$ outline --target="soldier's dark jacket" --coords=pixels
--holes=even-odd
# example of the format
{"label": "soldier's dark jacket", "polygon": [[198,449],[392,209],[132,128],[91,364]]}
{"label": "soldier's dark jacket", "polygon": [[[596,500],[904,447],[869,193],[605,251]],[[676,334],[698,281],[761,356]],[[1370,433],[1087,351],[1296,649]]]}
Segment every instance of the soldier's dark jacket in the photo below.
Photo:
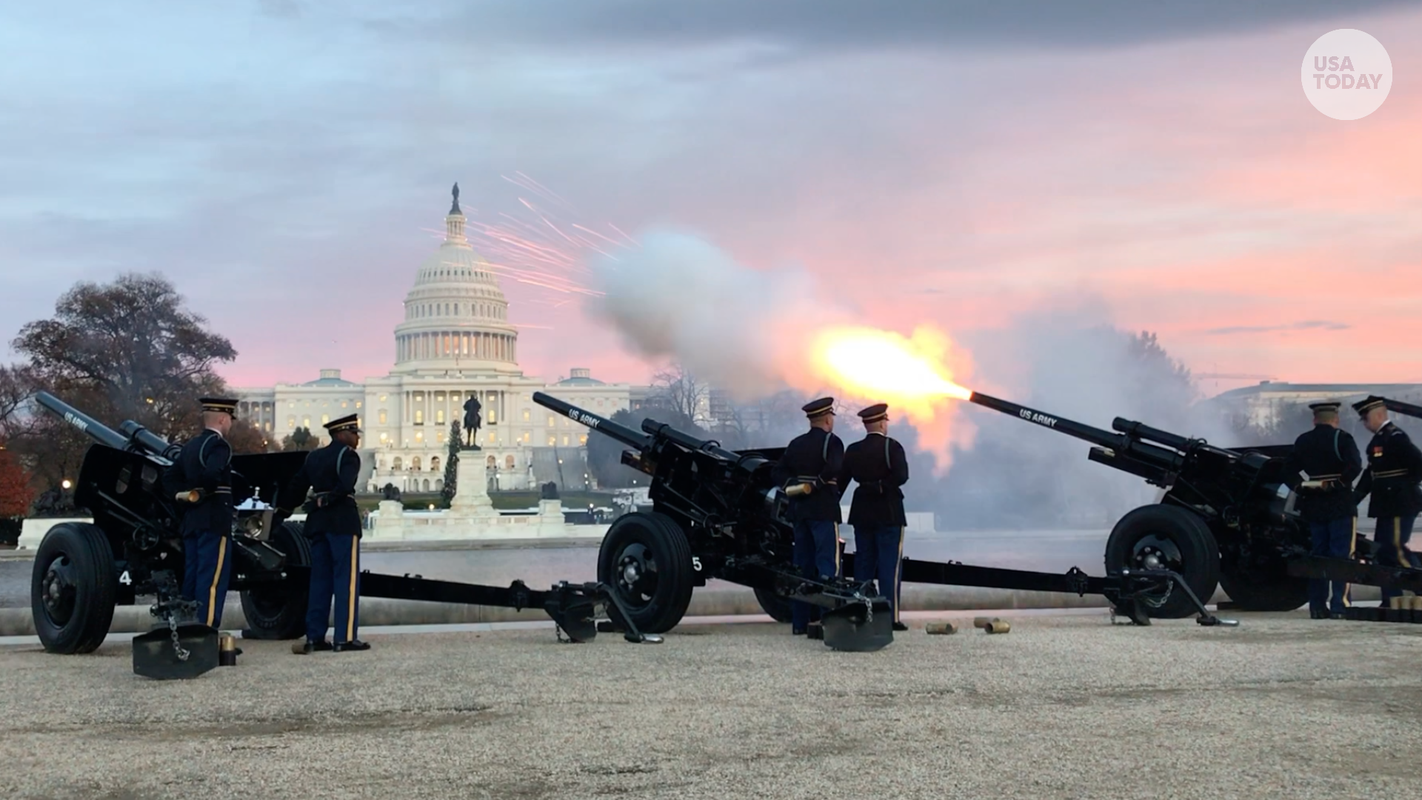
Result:
{"label": "soldier's dark jacket", "polygon": [[[1299,492],[1295,508],[1306,521],[1321,522],[1356,516],[1357,506],[1353,494],[1353,486],[1363,468],[1356,440],[1347,432],[1327,424],[1316,424],[1313,428],[1297,437],[1286,463],[1285,481]],[[1328,480],[1334,484],[1322,490],[1300,488],[1303,479],[1298,476],[1300,469],[1307,474],[1309,480]]]}
{"label": "soldier's dark jacket", "polygon": [[899,442],[881,433],[869,432],[865,438],[848,446],[838,477],[838,482],[841,492],[847,488],[851,479],[857,482],[851,503],[848,523],[858,528],[906,526],[902,487],[909,479],[908,466],[905,450]]}
{"label": "soldier's dark jacket", "polygon": [[[335,440],[309,453],[302,467],[292,478],[286,498],[304,498],[309,490],[315,491],[316,497],[306,503],[307,519],[304,527],[308,534],[329,533],[361,536],[362,530],[359,509],[354,497],[357,478],[360,471],[361,461],[357,451]],[[284,500],[282,506],[290,506],[291,500]]]}
{"label": "soldier's dark jacket", "polygon": [[836,485],[844,456],[843,441],[833,433],[820,428],[812,428],[807,432],[798,436],[789,443],[773,471],[773,476],[781,487],[795,483],[810,482],[814,487],[810,494],[790,497],[788,512],[791,521],[825,521],[842,522],[840,504],[841,489]]}
{"label": "soldier's dark jacket", "polygon": [[181,530],[183,534],[210,533],[228,535],[231,531],[235,514],[231,491],[231,446],[220,433],[209,428],[204,430],[183,445],[175,463],[164,471],[163,482],[168,497],[172,498],[179,492],[201,489],[204,493],[203,499],[194,504],[180,502],[176,505],[182,515]]}
{"label": "soldier's dark jacket", "polygon": [[1354,493],[1356,501],[1360,502],[1366,496],[1371,495],[1367,516],[1374,518],[1405,517],[1418,514],[1422,509],[1422,453],[1404,432],[1390,421],[1371,437],[1366,449],[1368,466]]}

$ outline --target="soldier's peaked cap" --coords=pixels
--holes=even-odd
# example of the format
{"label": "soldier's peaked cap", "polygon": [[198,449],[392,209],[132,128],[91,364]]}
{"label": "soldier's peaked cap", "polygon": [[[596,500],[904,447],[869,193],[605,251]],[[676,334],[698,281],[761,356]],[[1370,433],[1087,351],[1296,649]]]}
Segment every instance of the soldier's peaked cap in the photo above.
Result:
{"label": "soldier's peaked cap", "polygon": [[1341,402],[1335,401],[1324,401],[1322,402],[1313,403],[1308,406],[1313,412],[1323,412],[1336,411],[1342,406]]}
{"label": "soldier's peaked cap", "polygon": [[802,411],[804,411],[809,418],[814,418],[826,415],[834,415],[833,407],[835,400],[831,397],[825,397],[814,400],[802,406]]}
{"label": "soldier's peaked cap", "polygon": [[1371,395],[1366,398],[1351,405],[1353,409],[1358,412],[1360,416],[1365,416],[1373,409],[1385,405],[1385,399]]}
{"label": "soldier's peaked cap", "polygon": [[333,434],[338,432],[350,430],[359,433],[358,415],[352,414],[347,416],[337,419],[325,424],[325,428]]}
{"label": "soldier's peaked cap", "polygon": [[863,423],[870,423],[887,419],[888,415],[888,405],[884,403],[879,403],[865,408],[858,412]]}
{"label": "soldier's peaked cap", "polygon": [[238,399],[204,397],[199,399],[202,410],[206,412],[215,412],[226,413],[234,416],[238,405]]}

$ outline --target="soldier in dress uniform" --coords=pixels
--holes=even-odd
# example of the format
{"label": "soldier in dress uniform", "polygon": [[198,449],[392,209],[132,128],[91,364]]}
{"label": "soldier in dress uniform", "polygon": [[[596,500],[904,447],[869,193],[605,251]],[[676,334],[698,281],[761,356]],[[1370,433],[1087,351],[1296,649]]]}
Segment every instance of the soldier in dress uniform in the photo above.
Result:
{"label": "soldier in dress uniform", "polygon": [[904,631],[908,628],[900,621],[901,565],[906,518],[901,487],[910,479],[906,455],[902,444],[887,436],[888,405],[881,403],[862,409],[859,414],[866,430],[865,438],[848,446],[838,478],[840,492],[847,490],[851,479],[858,483],[853,495],[848,522],[854,528],[855,546],[855,579],[862,582],[873,580],[877,582],[879,594],[889,600],[893,611],[893,630]]}
{"label": "soldier in dress uniform", "polygon": [[[1368,515],[1376,520],[1374,539],[1377,545],[1377,561],[1380,565],[1418,567],[1418,558],[1408,550],[1407,546],[1417,514],[1422,510],[1422,453],[1406,434],[1389,419],[1384,399],[1370,396],[1352,405],[1373,435],[1367,447],[1368,466],[1354,492],[1357,503],[1371,494]],[[1398,589],[1382,588],[1382,602],[1385,607],[1391,598],[1402,594]]]}
{"label": "soldier in dress uniform", "polygon": [[[304,529],[311,542],[312,562],[305,643],[293,644],[293,653],[304,654],[319,650],[339,652],[369,649],[369,645],[358,639],[360,540],[363,532],[358,507],[354,497],[361,461],[357,451],[361,435],[356,414],[352,414],[325,424],[331,436],[330,444],[311,452],[289,488],[291,498],[305,499],[308,490],[314,490],[314,496],[302,505],[308,514]],[[335,624],[331,642],[326,642],[327,622],[335,595]],[[293,509],[283,508],[282,516],[289,515]]]}
{"label": "soldier in dress uniform", "polygon": [[230,429],[239,402],[233,398],[199,398],[204,430],[183,445],[175,463],[165,470],[164,480],[169,496],[177,499],[182,513],[181,530],[184,554],[184,577],[181,592],[182,599],[196,603],[196,621],[220,629],[231,572],[230,540],[235,514],[231,491],[231,447],[225,436]]}
{"label": "soldier in dress uniform", "polygon": [[[836,484],[844,455],[844,443],[833,431],[834,420],[833,399],[825,396],[801,407],[810,422],[810,430],[790,441],[774,470],[775,479],[783,487],[799,484],[810,484],[809,494],[790,496],[788,514],[794,526],[794,562],[804,577],[824,580],[840,577],[838,526],[841,522],[840,491]],[[792,600],[792,631],[794,635],[808,634],[810,638],[821,638],[819,606]]]}
{"label": "soldier in dress uniform", "polygon": [[[1353,485],[1362,471],[1362,462],[1355,438],[1338,427],[1340,402],[1323,402],[1309,405],[1314,414],[1312,429],[1298,436],[1286,464],[1285,480],[1298,494],[1297,509],[1311,530],[1313,555],[1336,558],[1353,558],[1356,540],[1357,506],[1353,496]],[[1310,580],[1309,606],[1311,619],[1341,619],[1350,603],[1349,586],[1345,581]],[[1308,474],[1307,480],[1300,479],[1299,472]]]}

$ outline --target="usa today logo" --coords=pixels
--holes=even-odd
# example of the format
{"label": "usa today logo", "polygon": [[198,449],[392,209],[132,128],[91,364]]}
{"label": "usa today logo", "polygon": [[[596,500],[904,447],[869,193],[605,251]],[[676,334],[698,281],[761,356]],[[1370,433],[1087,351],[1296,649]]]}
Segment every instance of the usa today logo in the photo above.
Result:
{"label": "usa today logo", "polygon": [[1325,34],[1316,40],[1305,54],[1302,64],[1302,84],[1305,95],[1316,110],[1336,120],[1355,120],[1368,116],[1379,108],[1388,96],[1392,82],[1392,63],[1388,52],[1376,38],[1362,31],[1354,29],[1338,29]]}

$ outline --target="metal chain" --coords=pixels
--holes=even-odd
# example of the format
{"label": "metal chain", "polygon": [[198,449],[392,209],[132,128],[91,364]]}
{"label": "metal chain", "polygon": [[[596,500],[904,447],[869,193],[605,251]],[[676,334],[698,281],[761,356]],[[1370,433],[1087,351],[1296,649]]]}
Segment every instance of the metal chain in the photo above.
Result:
{"label": "metal chain", "polygon": [[181,646],[174,614],[170,610],[166,615],[170,631],[170,635],[176,655],[180,661],[187,661],[191,653]]}

